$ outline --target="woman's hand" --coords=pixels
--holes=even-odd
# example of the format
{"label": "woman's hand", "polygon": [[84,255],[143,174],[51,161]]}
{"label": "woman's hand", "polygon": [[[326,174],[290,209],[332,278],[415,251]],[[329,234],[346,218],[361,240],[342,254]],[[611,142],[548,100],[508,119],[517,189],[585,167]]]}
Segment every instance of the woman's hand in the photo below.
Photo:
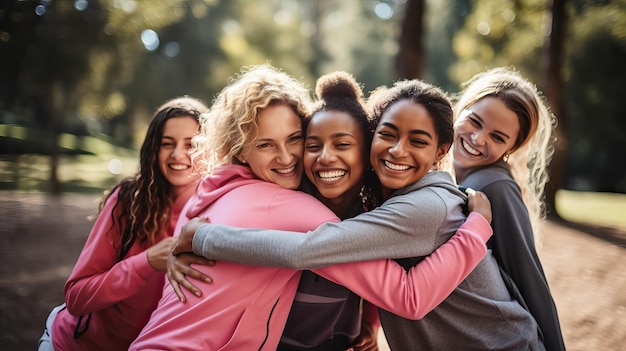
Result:
{"label": "woman's hand", "polygon": [[476,191],[468,187],[465,191],[468,196],[468,210],[471,212],[476,212],[480,214],[491,224],[492,218],[492,213],[490,201],[484,193],[479,191]]}
{"label": "woman's hand", "polygon": [[175,240],[171,237],[167,237],[162,240],[154,245],[147,249],[147,256],[148,262],[155,271],[159,271],[163,272],[166,271],[167,261],[169,254],[171,246]]}
{"label": "woman's hand", "polygon": [[184,252],[193,252],[192,247],[192,243],[195,232],[200,225],[204,224],[209,223],[208,219],[204,218],[196,218],[198,217],[192,219],[183,226],[179,234],[176,238],[176,241],[173,245],[170,252],[174,255]]}
{"label": "woman's hand", "polygon": [[346,351],[378,351],[378,345],[377,340],[378,328],[375,328],[368,323],[361,323],[361,333],[357,338],[353,346],[347,349]]}
{"label": "woman's hand", "polygon": [[199,264],[211,266],[215,265],[215,261],[209,260],[203,257],[197,256],[191,253],[182,253],[178,255],[169,255],[167,259],[167,277],[175,292],[181,302],[185,302],[186,300],[185,296],[180,286],[181,286],[192,293],[197,296],[201,296],[201,291],[187,279],[187,275],[193,278],[210,284],[212,281],[211,277],[191,267],[191,264]]}

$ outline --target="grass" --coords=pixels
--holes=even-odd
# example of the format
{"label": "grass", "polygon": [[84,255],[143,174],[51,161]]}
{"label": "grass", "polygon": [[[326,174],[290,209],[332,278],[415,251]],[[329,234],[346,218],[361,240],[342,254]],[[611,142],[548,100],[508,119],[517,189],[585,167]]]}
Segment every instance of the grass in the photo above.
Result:
{"label": "grass", "polygon": [[[78,155],[76,156],[60,156],[57,175],[62,185],[62,192],[90,193],[91,192],[100,193],[104,190],[108,189],[125,177],[135,173],[137,169],[137,158],[123,155]],[[0,190],[10,190],[26,192],[45,192],[47,188],[46,180],[49,176],[49,157],[37,155],[21,155],[17,157],[6,157],[0,158]]]}
{"label": "grass", "polygon": [[563,219],[573,222],[590,224],[599,226],[626,229],[626,194],[589,192],[582,192],[567,190],[559,190],[556,195],[556,205],[557,211]]}

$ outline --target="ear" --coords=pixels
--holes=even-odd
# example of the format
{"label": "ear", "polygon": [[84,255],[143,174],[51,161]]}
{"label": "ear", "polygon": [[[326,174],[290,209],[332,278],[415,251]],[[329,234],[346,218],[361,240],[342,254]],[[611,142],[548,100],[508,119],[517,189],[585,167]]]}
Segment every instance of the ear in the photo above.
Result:
{"label": "ear", "polygon": [[434,164],[435,165],[439,164],[441,161],[447,154],[451,146],[451,144],[445,144],[438,146],[437,151],[437,152]]}

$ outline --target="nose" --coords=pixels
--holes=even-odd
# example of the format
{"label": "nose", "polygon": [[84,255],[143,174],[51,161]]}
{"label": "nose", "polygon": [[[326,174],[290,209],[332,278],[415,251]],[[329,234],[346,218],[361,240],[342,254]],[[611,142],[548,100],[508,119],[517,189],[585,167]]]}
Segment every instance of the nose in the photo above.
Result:
{"label": "nose", "polygon": [[189,146],[185,143],[177,143],[173,149],[172,149],[170,157],[173,159],[178,160],[182,160],[188,157],[190,157],[190,150]]}
{"label": "nose", "polygon": [[482,130],[478,130],[478,131],[473,132],[471,136],[472,142],[476,144],[477,145],[483,145],[485,140],[485,136]]}
{"label": "nose", "polygon": [[389,148],[389,154],[393,156],[394,157],[398,158],[404,155],[406,149],[404,143],[400,140],[398,140],[394,145]]}
{"label": "nose", "polygon": [[323,164],[326,164],[334,162],[336,160],[336,156],[334,152],[328,147],[323,147],[317,159],[317,161]]}
{"label": "nose", "polygon": [[294,155],[289,147],[283,146],[279,148],[277,158],[278,162],[283,165],[289,165],[292,161],[294,159]]}

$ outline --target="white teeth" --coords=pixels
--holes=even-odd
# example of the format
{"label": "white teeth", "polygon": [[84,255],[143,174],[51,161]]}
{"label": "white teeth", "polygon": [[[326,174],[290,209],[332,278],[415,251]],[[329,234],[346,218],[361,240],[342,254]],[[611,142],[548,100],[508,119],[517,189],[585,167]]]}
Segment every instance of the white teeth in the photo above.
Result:
{"label": "white teeth", "polygon": [[336,170],[334,171],[322,171],[318,172],[319,177],[323,180],[328,182],[335,181],[339,179],[347,173],[347,171],[343,170]]}
{"label": "white teeth", "polygon": [[189,166],[188,165],[176,164],[170,164],[169,167],[175,170],[185,170],[189,168]]}
{"label": "white teeth", "polygon": [[277,172],[283,174],[287,174],[293,172],[295,170],[295,166],[292,166],[292,167],[280,169],[276,169]]}
{"label": "white teeth", "polygon": [[409,166],[405,165],[400,165],[392,163],[391,163],[388,161],[384,161],[385,166],[393,170],[400,171],[408,170]]}
{"label": "white teeth", "polygon": [[481,153],[477,150],[473,148],[466,143],[464,139],[461,139],[461,143],[464,149],[469,153],[476,156],[479,156]]}

